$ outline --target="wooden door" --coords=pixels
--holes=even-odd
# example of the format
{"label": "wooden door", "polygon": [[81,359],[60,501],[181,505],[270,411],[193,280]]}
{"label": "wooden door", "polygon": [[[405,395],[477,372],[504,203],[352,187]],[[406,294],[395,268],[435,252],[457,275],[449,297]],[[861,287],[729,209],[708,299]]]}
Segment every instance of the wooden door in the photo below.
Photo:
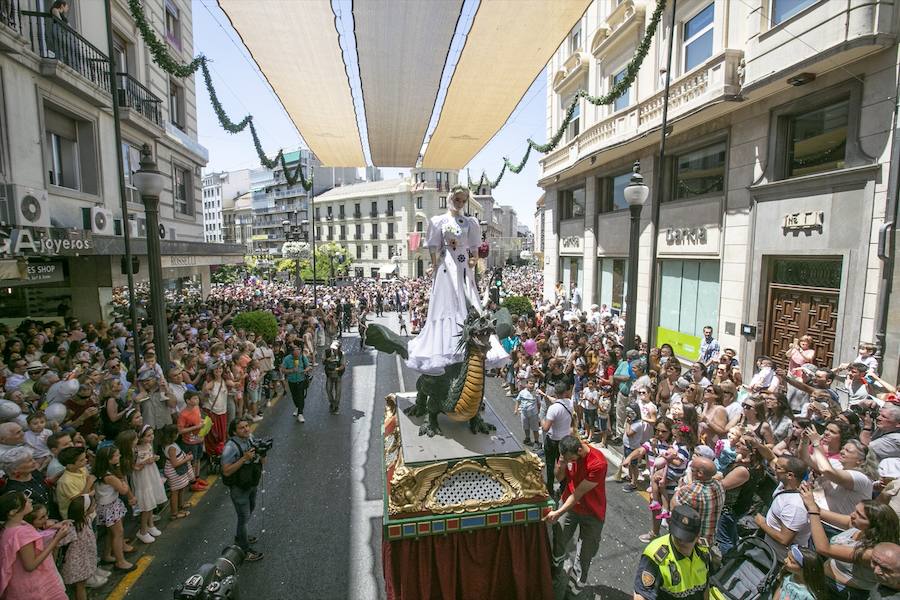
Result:
{"label": "wooden door", "polygon": [[816,354],[815,361],[817,365],[829,367],[833,364],[838,310],[839,294],[837,290],[778,284],[770,284],[765,345],[765,354],[771,357],[781,366],[787,367],[787,359],[785,355],[793,340],[807,334],[812,337]]}

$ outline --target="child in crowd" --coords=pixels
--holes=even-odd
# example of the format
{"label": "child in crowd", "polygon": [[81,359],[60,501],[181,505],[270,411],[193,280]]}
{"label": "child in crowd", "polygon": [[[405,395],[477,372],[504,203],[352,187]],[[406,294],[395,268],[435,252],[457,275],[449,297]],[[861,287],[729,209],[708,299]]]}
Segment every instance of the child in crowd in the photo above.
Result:
{"label": "child in crowd", "polygon": [[156,464],[160,457],[153,451],[154,429],[149,425],[144,425],[137,440],[133,465],[132,484],[137,502],[134,509],[140,513],[140,528],[136,537],[146,544],[152,543],[163,533],[153,525],[153,514],[158,505],[163,504],[166,500],[165,490]]}
{"label": "child in crowd", "polygon": [[519,354],[515,367],[516,369],[516,392],[526,389],[528,380],[531,376],[531,366],[527,355],[524,351]]}
{"label": "child in crowd", "polygon": [[539,446],[540,440],[538,432],[540,428],[540,423],[538,417],[538,405],[536,397],[534,393],[536,381],[532,378],[527,381],[526,388],[520,391],[515,399],[515,406],[514,413],[520,415],[522,425],[524,432],[524,444],[529,445]]}
{"label": "child in crowd", "polygon": [[574,411],[574,422],[575,430],[584,430],[583,413],[582,393],[586,386],[588,380],[587,369],[585,363],[576,363],[574,370],[574,383],[572,396]]}
{"label": "child in crowd", "polygon": [[715,464],[718,471],[724,473],[727,468],[736,460],[737,456],[736,448],[742,437],[743,429],[739,426],[735,426],[729,429],[726,440],[717,440],[715,449],[716,455]]}
{"label": "child in crowd", "polygon": [[181,438],[179,443],[181,447],[192,459],[192,466],[196,479],[191,487],[192,491],[202,491],[208,487],[207,482],[199,476],[200,470],[200,460],[203,455],[203,441],[199,434],[203,426],[203,417],[199,407],[200,397],[198,393],[193,391],[188,391],[185,395],[186,408],[179,414],[177,428]]}
{"label": "child in crowd", "polygon": [[595,378],[589,378],[586,387],[581,393],[581,401],[583,417],[585,439],[589,442],[593,440],[598,413],[599,399],[599,394]]}
{"label": "child in crowd", "polygon": [[47,438],[47,443],[51,456],[46,471],[46,479],[49,483],[54,485],[66,468],[59,461],[58,456],[61,450],[72,445],[72,438],[69,433],[60,431],[52,434]]}
{"label": "child in crowd", "polygon": [[607,447],[609,431],[610,431],[610,421],[609,417],[612,406],[612,396],[613,392],[611,386],[600,387],[597,408],[596,430],[600,435],[600,446]]}
{"label": "child in crowd", "polygon": [[65,469],[56,483],[56,494],[57,504],[61,518],[66,519],[69,504],[75,496],[90,492],[93,487],[95,476],[88,474],[87,466],[88,462],[86,448],[74,446],[60,451],[58,458]]}
{"label": "child in crowd", "polygon": [[134,550],[125,543],[123,521],[127,510],[120,496],[126,496],[130,504],[134,505],[136,500],[126,480],[121,474],[120,467],[121,453],[115,445],[109,445],[99,449],[96,455],[94,466],[94,475],[96,479],[95,491],[96,509],[98,524],[108,529],[105,551],[102,563],[113,563],[116,570],[129,571],[135,568],[133,564],[125,560],[124,554]]}
{"label": "child in crowd", "polygon": [[25,444],[32,449],[34,459],[37,463],[37,469],[42,470],[47,466],[51,459],[51,454],[47,442],[53,431],[46,427],[46,419],[43,411],[37,411],[30,414],[26,417],[28,429],[25,433]]}
{"label": "child in crowd", "polygon": [[170,518],[174,520],[187,517],[191,512],[185,510],[179,510],[181,490],[188,486],[195,477],[191,465],[192,457],[187,454],[175,443],[178,432],[176,425],[167,425],[161,429],[159,446],[163,448],[166,459],[164,473],[168,481],[170,493]]}
{"label": "child in crowd", "polygon": [[261,394],[261,387],[262,373],[257,360],[253,359],[248,365],[247,380],[247,410],[251,420],[257,423],[263,419],[258,413],[258,407]]}
{"label": "child in crowd", "polygon": [[399,327],[399,332],[404,335],[408,337],[409,335],[404,317],[402,311],[398,310],[397,314]]}
{"label": "child in crowd", "polygon": [[97,542],[92,524],[95,514],[96,504],[89,494],[83,494],[73,499],[69,508],[69,514],[74,526],[75,538],[67,547],[61,573],[65,584],[74,587],[74,600],[87,600],[87,587],[100,587],[106,584],[109,575],[108,571],[97,569]]}
{"label": "child in crowd", "polygon": [[[636,403],[630,403],[625,410],[625,421],[623,441],[623,455],[628,458],[636,449],[640,448],[643,442],[645,434],[649,428],[649,424],[641,419],[640,410]],[[628,472],[628,481],[623,489],[627,492],[632,492],[637,489],[636,484],[639,473],[639,468],[636,461],[630,461],[627,466]],[[620,467],[620,478],[622,474]]]}

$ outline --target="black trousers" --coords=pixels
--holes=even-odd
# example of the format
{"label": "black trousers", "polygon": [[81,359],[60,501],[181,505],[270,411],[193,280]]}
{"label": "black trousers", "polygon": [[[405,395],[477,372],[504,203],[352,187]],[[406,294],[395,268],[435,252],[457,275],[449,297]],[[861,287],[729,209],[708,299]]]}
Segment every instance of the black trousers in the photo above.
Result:
{"label": "black trousers", "polygon": [[552,496],[554,493],[554,488],[556,480],[554,471],[556,463],[559,457],[559,441],[551,439],[547,433],[545,433],[544,446],[546,473],[546,482],[548,493]]}
{"label": "black trousers", "polygon": [[291,397],[297,411],[301,414],[304,412],[305,401],[308,389],[308,380],[297,382],[288,381],[288,386],[290,391]]}

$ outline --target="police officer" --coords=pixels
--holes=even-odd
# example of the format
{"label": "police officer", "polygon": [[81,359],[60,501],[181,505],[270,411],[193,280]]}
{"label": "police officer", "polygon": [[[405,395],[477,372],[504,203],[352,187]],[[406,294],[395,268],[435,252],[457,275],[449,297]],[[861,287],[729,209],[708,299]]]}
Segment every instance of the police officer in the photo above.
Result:
{"label": "police officer", "polygon": [[634,586],[634,600],[702,600],[707,597],[710,557],[708,548],[698,542],[701,525],[700,515],[694,509],[683,505],[675,506],[669,521],[669,534],[654,539],[643,551],[636,574]]}

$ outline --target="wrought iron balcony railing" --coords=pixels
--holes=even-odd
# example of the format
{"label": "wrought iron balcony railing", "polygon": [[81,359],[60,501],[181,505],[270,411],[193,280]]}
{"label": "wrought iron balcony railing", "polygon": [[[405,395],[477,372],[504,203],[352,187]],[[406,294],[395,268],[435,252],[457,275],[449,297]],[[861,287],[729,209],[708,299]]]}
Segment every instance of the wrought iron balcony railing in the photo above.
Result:
{"label": "wrought iron balcony railing", "polygon": [[56,60],[72,69],[95,86],[108,93],[110,92],[109,69],[109,58],[74,29],[50,14],[30,11],[21,11],[21,15],[28,23],[30,49],[44,59]]}
{"label": "wrought iron balcony railing", "polygon": [[133,109],[144,117],[162,128],[162,101],[132,76],[126,73],[117,73],[117,81],[120,107]]}
{"label": "wrought iron balcony railing", "polygon": [[0,0],[0,24],[18,33],[22,33],[21,13],[19,7],[19,0]]}

